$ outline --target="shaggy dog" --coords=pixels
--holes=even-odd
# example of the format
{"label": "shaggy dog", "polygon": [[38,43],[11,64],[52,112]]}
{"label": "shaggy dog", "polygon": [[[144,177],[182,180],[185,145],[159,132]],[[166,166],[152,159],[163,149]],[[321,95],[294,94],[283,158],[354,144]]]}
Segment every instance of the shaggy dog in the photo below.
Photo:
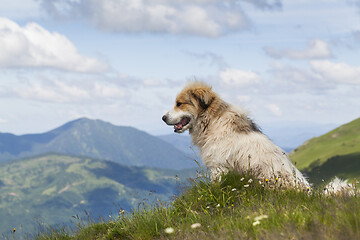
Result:
{"label": "shaggy dog", "polygon": [[270,140],[248,116],[244,110],[234,106],[224,101],[213,91],[211,87],[201,82],[191,82],[185,86],[183,90],[179,93],[176,99],[174,108],[165,114],[162,119],[166,124],[174,126],[174,132],[181,133],[189,129],[194,145],[198,147],[204,164],[210,171],[212,179],[216,179],[222,172],[235,171],[241,173],[248,173],[249,171],[259,179],[267,179],[280,182],[282,186],[289,187],[297,187],[303,189],[309,189],[310,185],[303,175],[292,163],[284,151]]}

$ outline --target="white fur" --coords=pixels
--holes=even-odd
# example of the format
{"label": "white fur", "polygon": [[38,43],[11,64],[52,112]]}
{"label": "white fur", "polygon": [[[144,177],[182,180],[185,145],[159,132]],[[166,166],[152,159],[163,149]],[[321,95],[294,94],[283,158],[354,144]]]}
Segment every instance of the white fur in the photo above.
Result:
{"label": "white fur", "polygon": [[341,180],[340,178],[336,177],[325,187],[325,194],[330,195],[339,194],[352,195],[350,196],[355,195],[356,188],[351,184],[347,182],[349,181],[347,180]]}
{"label": "white fur", "polygon": [[288,157],[282,149],[274,144],[267,136],[262,133],[257,131],[241,134],[228,127],[229,119],[233,119],[231,115],[237,114],[241,115],[246,113],[239,108],[231,106],[229,111],[218,118],[215,123],[208,127],[206,137],[192,130],[191,134],[194,144],[199,147],[201,156],[204,163],[211,171],[213,178],[215,178],[222,172],[226,172],[230,170],[235,170],[239,172],[245,173],[250,170],[259,175],[258,177],[264,179],[273,179],[278,178],[282,184],[293,186],[300,186],[306,188],[310,186],[306,179],[301,173],[291,162]]}
{"label": "white fur", "polygon": [[[310,185],[307,180],[303,175],[292,163],[284,151],[270,140],[266,135],[261,132],[253,122],[249,119],[248,114],[244,109],[230,105],[218,97],[206,84],[199,82],[195,82],[187,85],[178,96],[176,102],[175,107],[163,116],[163,120],[169,125],[178,125],[184,118],[191,119],[183,128],[175,127],[175,131],[179,133],[189,130],[194,144],[199,148],[203,162],[210,171],[212,179],[217,179],[222,172],[235,171],[242,173],[250,172],[260,179],[266,179],[277,181],[284,187],[291,187],[310,190]],[[344,192],[349,193],[354,193],[354,187],[346,182],[336,178],[326,187],[326,194],[335,194]]]}
{"label": "white fur", "polygon": [[182,111],[178,109],[172,108],[169,112],[165,114],[168,118],[168,124],[173,125],[181,121],[181,120],[185,115],[186,117],[186,112]]}

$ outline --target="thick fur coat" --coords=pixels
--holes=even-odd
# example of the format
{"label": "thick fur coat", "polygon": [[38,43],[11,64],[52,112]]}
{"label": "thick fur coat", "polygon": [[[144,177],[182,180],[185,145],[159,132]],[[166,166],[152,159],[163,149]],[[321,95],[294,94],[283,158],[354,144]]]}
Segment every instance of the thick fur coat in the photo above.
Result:
{"label": "thick fur coat", "polygon": [[249,171],[259,179],[266,179],[279,181],[282,186],[291,187],[297,187],[305,189],[310,187],[309,183],[300,171],[291,162],[285,152],[268,138],[249,117],[246,111],[230,104],[221,99],[215,92],[213,92],[211,87],[201,82],[193,82],[186,85],[183,90],[179,93],[176,99],[174,108],[168,112],[163,116],[163,120],[169,125],[174,125],[175,132],[181,133],[188,130],[191,135],[194,144],[199,148],[202,160],[205,165],[210,171],[212,179],[216,179],[221,172],[234,171],[242,173],[248,173]]}

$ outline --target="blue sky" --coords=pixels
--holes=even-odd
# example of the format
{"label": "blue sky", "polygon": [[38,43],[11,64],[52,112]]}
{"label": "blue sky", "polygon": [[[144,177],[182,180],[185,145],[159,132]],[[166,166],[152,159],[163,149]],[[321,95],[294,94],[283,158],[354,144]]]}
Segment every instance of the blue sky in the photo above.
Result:
{"label": "blue sky", "polygon": [[0,0],[0,109],[0,132],[9,132],[17,134],[44,132],[76,118],[85,117],[109,121],[117,125],[128,125],[155,134],[171,133],[170,129],[162,123],[161,116],[172,107],[176,95],[187,81],[195,79],[206,81],[227,101],[247,108],[253,117],[260,125],[313,123],[318,125],[331,123],[342,124],[359,117],[360,105],[360,0],[352,0],[190,0]]}

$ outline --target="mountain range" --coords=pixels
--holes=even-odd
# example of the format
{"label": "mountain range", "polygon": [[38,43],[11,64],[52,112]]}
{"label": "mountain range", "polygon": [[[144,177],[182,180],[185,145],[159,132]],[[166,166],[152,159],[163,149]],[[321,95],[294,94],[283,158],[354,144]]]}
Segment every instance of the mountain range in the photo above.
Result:
{"label": "mountain range", "polygon": [[[0,235],[15,227],[21,232],[33,232],[36,221],[51,224],[67,223],[74,216],[85,216],[85,211],[90,213],[92,217],[118,215],[119,208],[128,211],[137,207],[142,203],[153,203],[158,200],[169,200],[179,189],[179,183],[190,177],[196,176],[197,165],[193,159],[200,160],[196,157],[197,149],[192,147],[189,136],[177,135],[153,136],[134,128],[117,126],[100,120],[82,118],[67,123],[51,131],[39,134],[14,135],[0,132]],[[311,183],[320,184],[323,179],[328,180],[335,176],[351,178],[360,176],[360,118],[341,126],[321,136],[310,139],[291,153],[290,157],[297,167],[308,175]]]}
{"label": "mountain range", "polygon": [[142,166],[160,168],[183,169],[197,166],[191,157],[172,145],[156,137],[131,127],[116,126],[110,123],[99,120],[91,120],[86,118],[82,118],[67,123],[51,131],[39,134],[28,134],[19,136],[7,133],[0,133],[0,161],[4,161],[21,158],[35,156],[39,154],[50,153],[56,153],[80,156],[86,156],[94,158],[112,161],[130,166]]}
{"label": "mountain range", "polygon": [[190,156],[171,144],[157,137],[131,127],[117,126],[104,121],[82,118],[67,123],[48,132],[37,134],[16,135],[8,133],[0,133],[0,235],[13,227],[17,228],[19,232],[33,232],[36,222],[51,224],[68,223],[74,215],[85,217],[85,211],[91,214],[91,218],[106,217],[112,213],[117,217],[119,209],[130,211],[143,202],[151,204],[158,200],[169,200],[179,188],[179,183],[189,177],[195,177],[197,164]]}
{"label": "mountain range", "polygon": [[68,223],[75,216],[86,217],[85,210],[93,219],[101,216],[107,219],[111,213],[115,219],[120,209],[126,212],[138,207],[142,203],[152,203],[159,200],[169,200],[179,189],[180,183],[189,177],[195,177],[196,169],[184,170],[154,169],[150,168],[126,166],[114,162],[94,159],[87,157],[77,157],[55,154],[47,154],[42,156],[19,160],[8,161],[0,164],[0,234],[8,232],[15,227],[20,232],[25,233],[34,232],[36,222],[50,224]]}

